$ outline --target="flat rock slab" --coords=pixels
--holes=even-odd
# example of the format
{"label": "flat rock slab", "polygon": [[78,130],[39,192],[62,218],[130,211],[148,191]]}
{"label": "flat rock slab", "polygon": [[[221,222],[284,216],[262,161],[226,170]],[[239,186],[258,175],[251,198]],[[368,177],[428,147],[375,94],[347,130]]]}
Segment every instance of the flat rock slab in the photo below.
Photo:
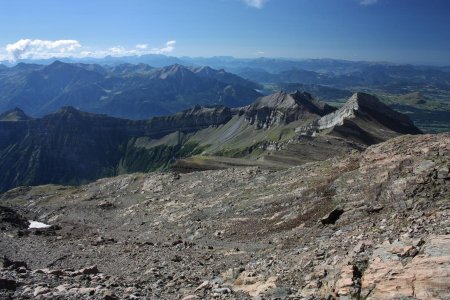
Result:
{"label": "flat rock slab", "polygon": [[415,256],[409,261],[405,259],[405,250],[414,248],[413,241],[398,242],[388,245],[382,245],[375,251],[372,257],[368,268],[362,278],[362,295],[368,295],[367,299],[394,299],[410,297],[414,297],[418,299],[448,299],[450,291],[450,236],[445,235],[441,236],[432,236],[427,240],[419,254]]}

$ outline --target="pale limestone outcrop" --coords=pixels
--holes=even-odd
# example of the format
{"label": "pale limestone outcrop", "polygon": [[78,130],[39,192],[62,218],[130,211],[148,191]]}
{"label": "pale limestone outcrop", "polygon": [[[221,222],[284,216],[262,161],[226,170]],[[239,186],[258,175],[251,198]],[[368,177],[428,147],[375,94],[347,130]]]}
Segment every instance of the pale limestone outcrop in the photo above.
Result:
{"label": "pale limestone outcrop", "polygon": [[371,95],[363,93],[355,93],[345,104],[345,105],[338,110],[319,119],[315,125],[318,130],[322,130],[345,124],[343,120],[355,118],[358,113],[366,116],[375,117],[378,121],[382,119],[380,123],[389,122],[399,122],[403,127],[413,126],[412,122],[410,121],[408,117],[391,109],[375,97]]}
{"label": "pale limestone outcrop", "polygon": [[362,295],[368,297],[365,299],[395,299],[403,297],[414,297],[418,299],[443,299],[449,296],[450,268],[450,236],[446,235],[440,236],[431,236],[422,247],[420,241],[398,241],[392,244],[386,243],[375,250],[370,260],[369,265],[362,278]]}

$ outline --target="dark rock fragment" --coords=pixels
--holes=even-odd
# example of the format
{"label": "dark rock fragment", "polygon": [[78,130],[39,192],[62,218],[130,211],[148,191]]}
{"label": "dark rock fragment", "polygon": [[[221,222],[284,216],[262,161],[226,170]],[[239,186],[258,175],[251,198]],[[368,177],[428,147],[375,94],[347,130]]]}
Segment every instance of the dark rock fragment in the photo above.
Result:
{"label": "dark rock fragment", "polygon": [[13,280],[2,278],[0,278],[0,290],[11,290],[15,291],[18,286],[17,282]]}
{"label": "dark rock fragment", "polygon": [[340,207],[336,207],[336,208],[321,219],[321,223],[324,225],[333,224],[337,223],[336,222],[339,218],[344,212],[344,210]]}
{"label": "dark rock fragment", "polygon": [[28,267],[26,263],[21,261],[13,261],[7,258],[8,257],[2,257],[4,258],[0,258],[0,268],[5,268],[14,269],[16,270],[22,267],[26,269],[28,269]]}
{"label": "dark rock fragment", "polygon": [[116,206],[112,203],[108,201],[103,201],[101,202],[96,206],[102,209],[111,209],[115,207]]}
{"label": "dark rock fragment", "polygon": [[375,205],[377,206],[370,206],[367,208],[367,212],[370,214],[375,213],[381,212],[379,211],[383,210],[384,206],[380,205]]}
{"label": "dark rock fragment", "polygon": [[1,206],[0,207],[0,227],[5,229],[3,230],[20,229],[27,229],[29,225],[29,223],[27,219],[12,209],[7,207]]}

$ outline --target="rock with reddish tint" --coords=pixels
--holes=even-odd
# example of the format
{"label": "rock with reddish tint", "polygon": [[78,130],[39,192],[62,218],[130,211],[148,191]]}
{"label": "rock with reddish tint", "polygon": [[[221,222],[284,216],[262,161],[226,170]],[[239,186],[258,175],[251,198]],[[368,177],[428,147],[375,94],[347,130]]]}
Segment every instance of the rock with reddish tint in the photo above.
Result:
{"label": "rock with reddish tint", "polygon": [[449,296],[450,274],[450,236],[430,236],[422,247],[419,254],[415,256],[410,260],[405,262],[402,259],[414,248],[411,241],[403,241],[397,242],[391,245],[382,245],[376,250],[370,260],[369,265],[362,278],[362,295],[368,295],[366,299],[394,299],[412,297],[419,299],[444,299]]}

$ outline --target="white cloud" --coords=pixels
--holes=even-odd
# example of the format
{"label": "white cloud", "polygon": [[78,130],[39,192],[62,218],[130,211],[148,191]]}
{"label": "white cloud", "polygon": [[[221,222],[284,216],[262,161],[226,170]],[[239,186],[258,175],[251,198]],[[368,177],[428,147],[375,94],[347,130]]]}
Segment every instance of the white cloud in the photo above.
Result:
{"label": "white cloud", "polygon": [[176,42],[175,40],[171,40],[166,43],[165,47],[159,49],[157,48],[153,48],[152,51],[156,54],[164,54],[169,53],[174,51]]}
{"label": "white cloud", "polygon": [[148,44],[137,44],[136,47],[138,49],[147,49],[148,48]]}
{"label": "white cloud", "polygon": [[377,0],[360,0],[360,4],[365,6],[369,6],[377,3],[379,1]]}
{"label": "white cloud", "polygon": [[265,4],[268,0],[244,0],[244,1],[248,6],[260,9],[262,9]]}
{"label": "white cloud", "polygon": [[256,54],[257,55],[261,56],[265,54],[265,52],[263,51],[257,51]]}
{"label": "white cloud", "polygon": [[56,40],[52,41],[48,40],[39,40],[21,39],[15,43],[7,45],[5,49],[8,54],[12,60],[22,59],[39,58],[47,58],[61,56],[65,56],[74,52],[81,47],[80,43],[75,40]]}
{"label": "white cloud", "polygon": [[109,55],[114,56],[121,56],[130,55],[132,51],[138,51],[136,50],[128,50],[121,46],[115,46],[117,47],[112,47],[108,49],[109,51]]}
{"label": "white cloud", "polygon": [[75,58],[92,57],[102,58],[109,55],[117,57],[124,56],[139,56],[149,54],[167,54],[174,51],[176,42],[174,39],[167,42],[161,47],[154,47],[150,48],[148,44],[138,44],[133,48],[126,48],[122,46],[116,46],[105,49],[98,49],[92,50],[92,48],[82,46],[80,42],[75,40],[38,40],[22,39],[14,43],[8,44],[1,52],[0,48],[0,60],[7,60],[14,61],[22,59],[36,59],[59,58],[71,57]]}

